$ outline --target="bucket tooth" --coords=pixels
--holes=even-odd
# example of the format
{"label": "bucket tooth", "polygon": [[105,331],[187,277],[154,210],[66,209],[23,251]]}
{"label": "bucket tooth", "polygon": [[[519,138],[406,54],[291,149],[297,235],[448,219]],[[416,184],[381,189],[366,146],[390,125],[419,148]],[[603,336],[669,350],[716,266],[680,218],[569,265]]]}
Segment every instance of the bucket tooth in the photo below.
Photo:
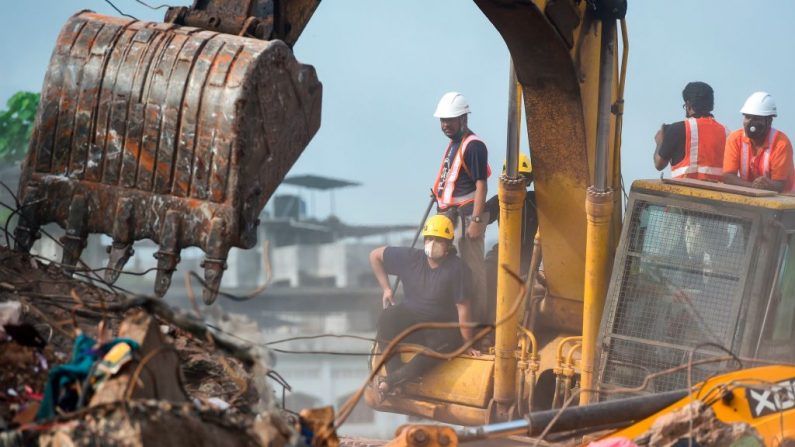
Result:
{"label": "bucket tooth", "polygon": [[163,297],[166,293],[170,286],[172,275],[180,261],[179,248],[179,235],[180,219],[179,212],[172,210],[168,210],[166,215],[160,238],[161,243],[159,251],[153,256],[158,259],[157,268],[157,272],[155,284],[155,294],[159,297]]}
{"label": "bucket tooth", "polygon": [[130,197],[122,197],[117,201],[112,231],[113,243],[108,249],[109,257],[106,271],[105,272],[105,280],[111,283],[115,283],[128,260],[135,253],[132,247],[133,231],[132,227],[133,201]]}
{"label": "bucket tooth", "polygon": [[226,225],[224,220],[220,218],[213,218],[210,223],[210,226],[206,244],[208,248],[202,266],[205,270],[205,286],[203,292],[203,301],[208,305],[212,304],[216,299],[226,265],[226,261],[230,247],[227,242]]}
{"label": "bucket tooth", "polygon": [[25,198],[20,210],[18,223],[14,231],[15,246],[15,250],[23,252],[29,252],[36,240],[41,237],[37,215],[38,203],[40,199],[40,195],[41,191],[37,184],[33,184],[27,189]]}
{"label": "bucket tooth", "polygon": [[64,270],[67,274],[71,275],[80,259],[82,252],[86,245],[86,241],[87,235],[85,229],[85,220],[87,212],[87,201],[85,196],[81,194],[76,194],[73,198],[69,206],[69,211],[66,228],[64,236],[60,239],[63,245],[62,262]]}
{"label": "bucket tooth", "polygon": [[108,248],[109,257],[107,267],[105,271],[105,280],[112,284],[116,282],[119,276],[130,257],[135,253],[131,243],[118,242],[114,240],[114,242]]}
{"label": "bucket tooth", "polygon": [[217,297],[224,271],[227,266],[225,257],[221,259],[206,257],[201,265],[204,269],[204,274],[205,286],[203,290],[203,300],[206,305],[210,305],[213,304]]}

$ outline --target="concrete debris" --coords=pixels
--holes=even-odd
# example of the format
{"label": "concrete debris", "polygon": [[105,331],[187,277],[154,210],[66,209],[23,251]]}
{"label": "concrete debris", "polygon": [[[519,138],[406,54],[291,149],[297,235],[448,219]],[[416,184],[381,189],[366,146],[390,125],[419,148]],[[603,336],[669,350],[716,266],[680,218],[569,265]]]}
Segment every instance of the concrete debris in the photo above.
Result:
{"label": "concrete debris", "polygon": [[672,447],[680,445],[682,439],[692,438],[693,444],[702,447],[747,446],[764,446],[764,441],[754,428],[745,422],[726,423],[717,419],[711,407],[704,405],[701,401],[695,400],[690,404],[678,410],[664,414],[655,421],[647,432],[635,439],[635,443],[639,446]]}
{"label": "concrete debris", "polygon": [[[76,446],[83,445],[128,446],[162,445],[177,446],[288,446],[305,444],[300,435],[302,421],[278,409],[266,375],[269,371],[266,352],[220,341],[200,320],[194,319],[185,324],[184,315],[160,302],[156,305],[69,277],[54,264],[37,263],[34,270],[30,265],[32,258],[0,247],[0,303],[3,308],[19,307],[18,324],[29,326],[39,337],[32,344],[8,335],[0,338],[0,446]],[[70,362],[76,334],[95,343],[92,352],[100,346],[114,346],[99,354],[88,378],[71,386],[69,390],[81,396],[75,409],[64,412],[58,409],[53,419],[34,421],[50,371]],[[135,349],[115,349],[120,345],[131,346]],[[95,370],[102,373],[101,379],[96,379]],[[93,389],[93,395],[80,393]]]}
{"label": "concrete debris", "polygon": [[21,312],[21,304],[17,301],[0,302],[0,337],[4,337],[6,333],[4,329],[6,325],[18,325]]}

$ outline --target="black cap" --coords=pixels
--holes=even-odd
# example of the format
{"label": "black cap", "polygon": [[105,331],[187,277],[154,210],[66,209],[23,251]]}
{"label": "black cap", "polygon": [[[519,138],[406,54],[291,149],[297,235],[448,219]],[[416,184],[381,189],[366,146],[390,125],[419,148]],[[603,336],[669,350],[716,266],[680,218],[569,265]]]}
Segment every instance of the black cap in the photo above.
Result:
{"label": "black cap", "polygon": [[713,110],[714,106],[714,92],[710,85],[703,82],[697,81],[688,83],[682,92],[683,99],[691,105],[697,115],[707,114]]}

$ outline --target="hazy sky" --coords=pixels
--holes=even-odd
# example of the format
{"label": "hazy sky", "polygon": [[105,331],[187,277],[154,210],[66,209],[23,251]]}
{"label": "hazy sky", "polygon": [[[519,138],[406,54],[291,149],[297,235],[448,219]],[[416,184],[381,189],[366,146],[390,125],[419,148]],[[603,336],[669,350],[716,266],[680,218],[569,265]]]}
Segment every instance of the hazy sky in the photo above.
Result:
{"label": "hazy sky", "polygon": [[[366,223],[415,222],[424,208],[446,141],[432,115],[437,100],[446,90],[460,90],[471,102],[470,126],[487,141],[491,165],[499,173],[505,152],[508,52],[500,36],[474,4],[465,0],[324,0],[294,49],[300,61],[314,65],[324,86],[322,127],[290,173],[314,173],[363,182],[363,186],[337,192],[336,211],[348,221]],[[652,137],[661,123],[682,120],[681,90],[689,80],[710,82],[716,92],[716,117],[733,130],[741,125],[740,107],[751,91],[767,90],[774,96],[780,115],[773,125],[795,138],[795,25],[795,2],[784,0],[749,1],[730,0],[630,1],[628,16],[630,54],[626,93],[623,172],[627,186],[634,179],[658,176],[651,163]],[[28,0],[3,4],[4,25],[0,29],[0,60],[6,61],[0,72],[0,103],[19,90],[39,90],[56,36],[68,16],[81,9],[117,14],[101,0]],[[141,19],[160,20],[163,11],[151,11],[130,0],[114,0],[115,5]],[[316,194],[317,213],[322,216],[328,213],[328,200],[324,194]],[[496,174],[489,180],[490,193],[496,193]]]}

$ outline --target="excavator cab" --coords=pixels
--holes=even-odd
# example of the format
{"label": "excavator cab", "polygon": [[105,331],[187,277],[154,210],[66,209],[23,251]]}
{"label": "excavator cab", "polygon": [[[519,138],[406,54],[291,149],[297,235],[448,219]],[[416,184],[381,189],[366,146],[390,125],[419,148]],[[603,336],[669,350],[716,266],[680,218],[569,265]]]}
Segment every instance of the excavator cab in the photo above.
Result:
{"label": "excavator cab", "polygon": [[[601,329],[598,383],[602,390],[640,386],[648,375],[683,365],[691,365],[688,369],[652,378],[646,392],[656,393],[685,388],[720,372],[740,367],[737,360],[702,363],[705,359],[735,354],[741,361],[748,358],[782,362],[795,361],[795,351],[791,342],[795,329],[795,196],[695,180],[664,180],[660,181],[636,181],[631,188],[624,229],[614,265]],[[615,395],[603,394],[607,399]]]}

